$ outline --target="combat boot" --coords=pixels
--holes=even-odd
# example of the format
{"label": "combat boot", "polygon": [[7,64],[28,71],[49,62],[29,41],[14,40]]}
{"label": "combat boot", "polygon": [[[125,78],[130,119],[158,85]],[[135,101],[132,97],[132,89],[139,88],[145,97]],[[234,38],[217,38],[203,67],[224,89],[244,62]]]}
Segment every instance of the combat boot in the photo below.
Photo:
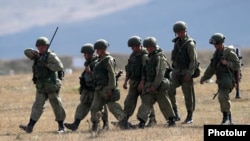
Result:
{"label": "combat boot", "polygon": [[223,112],[223,117],[221,125],[229,125],[230,124],[229,113],[227,112]]}
{"label": "combat boot", "polygon": [[32,119],[31,118],[28,124],[29,125],[19,125],[19,129],[20,128],[26,132],[27,133],[32,133],[33,132],[33,128],[36,122],[36,121]]}
{"label": "combat boot", "polygon": [[26,132],[27,133],[32,133],[33,131],[33,127],[28,125],[19,125],[19,129],[20,128]]}
{"label": "combat boot", "polygon": [[57,132],[60,134],[65,132],[64,125],[63,126],[63,121],[57,121],[58,123],[58,128]]}
{"label": "combat boot", "polygon": [[109,122],[107,120],[103,120],[103,129],[105,130],[109,130]]}
{"label": "combat boot", "polygon": [[76,120],[72,123],[64,123],[64,126],[69,129],[73,131],[76,131],[77,130],[79,125],[81,121],[80,119],[74,119]]}
{"label": "combat boot", "polygon": [[156,119],[154,118],[156,117],[150,117],[148,124],[147,123],[146,127],[152,127],[156,125],[157,123]]}
{"label": "combat boot", "polygon": [[120,121],[119,120],[119,125],[121,129],[129,129],[133,126],[132,125],[129,121],[128,123],[128,119],[126,118],[124,119]]}
{"label": "combat boot", "polygon": [[141,119],[139,119],[140,123],[138,124],[138,128],[144,129],[145,127],[145,121],[144,121]]}
{"label": "combat boot", "polygon": [[175,117],[175,121],[180,121],[181,120],[179,116],[177,107],[173,107],[173,110],[176,116]]}
{"label": "combat boot", "polygon": [[192,117],[193,113],[192,111],[188,111],[187,116],[184,122],[181,123],[184,124],[189,124],[193,123]]}
{"label": "combat boot", "polygon": [[95,121],[92,122],[91,136],[93,137],[97,137],[99,135],[100,131],[99,122]]}
{"label": "combat boot", "polygon": [[175,117],[170,117],[168,122],[168,126],[171,127],[176,126],[175,119]]}

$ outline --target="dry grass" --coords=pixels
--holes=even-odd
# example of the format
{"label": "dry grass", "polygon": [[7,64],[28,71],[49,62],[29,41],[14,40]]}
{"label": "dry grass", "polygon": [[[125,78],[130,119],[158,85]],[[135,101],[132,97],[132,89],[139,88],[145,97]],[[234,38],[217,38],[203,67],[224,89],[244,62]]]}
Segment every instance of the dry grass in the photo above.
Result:
{"label": "dry grass", "polygon": [[[196,81],[195,87],[196,95],[196,110],[194,113],[194,123],[190,125],[183,125],[179,122],[177,122],[177,126],[173,128],[168,128],[164,119],[158,108],[157,104],[155,105],[156,113],[156,117],[159,124],[155,127],[151,128],[131,130],[125,130],[125,131],[117,129],[114,126],[110,125],[110,130],[101,134],[99,138],[90,138],[89,128],[90,128],[89,122],[90,116],[89,114],[81,123],[78,131],[74,132],[69,131],[65,134],[56,134],[57,124],[54,119],[54,116],[50,105],[47,103],[46,108],[40,120],[36,125],[32,134],[26,134],[18,128],[19,124],[26,124],[28,122],[32,104],[35,96],[35,90],[32,82],[30,73],[25,75],[1,76],[0,89],[0,140],[8,141],[11,140],[37,140],[46,141],[50,140],[71,141],[92,140],[99,141],[103,141],[107,140],[112,141],[142,141],[146,140],[157,141],[163,140],[176,141],[203,141],[203,124],[220,124],[222,117],[217,99],[212,100],[212,96],[216,92],[217,88],[216,84],[212,83],[202,85],[198,84],[199,78],[194,80]],[[243,68],[243,78],[241,83],[241,99],[235,99],[235,91],[233,91],[231,95],[232,103],[232,115],[233,121],[237,124],[250,124],[250,113],[249,106],[250,96],[249,92],[250,90],[248,81],[250,76],[249,72],[250,68]],[[71,122],[73,121],[75,109],[79,102],[78,85],[78,78],[81,72],[76,72],[71,75],[66,75],[61,92],[61,96],[67,115],[66,122]],[[182,120],[184,120],[186,113],[184,103],[183,95],[179,87],[177,90],[177,100],[179,104],[179,109]],[[122,89],[122,96],[120,102],[122,105],[127,92],[128,91]],[[130,119],[133,123],[137,123],[136,116],[136,112]],[[110,121],[116,121],[113,115],[109,114]],[[121,84],[123,82],[122,77],[120,81]]]}

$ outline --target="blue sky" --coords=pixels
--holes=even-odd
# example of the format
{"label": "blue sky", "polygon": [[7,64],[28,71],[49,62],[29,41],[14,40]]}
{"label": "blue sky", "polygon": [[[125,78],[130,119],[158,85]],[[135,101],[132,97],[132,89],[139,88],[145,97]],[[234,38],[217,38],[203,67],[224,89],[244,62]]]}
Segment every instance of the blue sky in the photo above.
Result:
{"label": "blue sky", "polygon": [[93,43],[98,39],[103,38],[107,40],[110,44],[109,52],[114,53],[124,53],[128,54],[131,50],[127,46],[127,39],[133,35],[138,35],[145,39],[148,36],[153,36],[157,38],[159,45],[165,51],[171,51],[173,45],[171,41],[174,37],[172,27],[175,22],[181,20],[185,21],[188,25],[188,34],[197,41],[197,49],[214,49],[208,42],[212,34],[216,32],[222,32],[226,37],[226,44],[230,44],[244,48],[249,46],[250,34],[250,28],[247,27],[250,25],[250,8],[249,10],[250,1],[246,0],[234,1],[236,0],[211,0],[207,1],[195,0],[128,0],[76,0],[72,1],[66,0],[31,0],[12,0],[8,1],[0,0],[0,46],[1,50],[0,55],[0,59],[12,59],[24,57],[23,50],[26,48],[35,48],[34,43],[39,36],[45,36],[51,38],[56,27],[59,26],[59,29],[53,41],[52,49],[59,55],[68,55],[75,56],[80,55],[80,49],[83,44],[88,42]]}

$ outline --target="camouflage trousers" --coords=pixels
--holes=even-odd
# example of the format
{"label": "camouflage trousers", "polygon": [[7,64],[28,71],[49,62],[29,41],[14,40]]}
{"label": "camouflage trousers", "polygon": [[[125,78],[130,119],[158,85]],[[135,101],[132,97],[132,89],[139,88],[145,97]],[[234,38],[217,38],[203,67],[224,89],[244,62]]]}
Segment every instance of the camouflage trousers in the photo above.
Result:
{"label": "camouflage trousers", "polygon": [[50,103],[52,108],[55,115],[55,120],[58,121],[64,121],[66,117],[66,114],[64,109],[62,105],[61,98],[59,97],[59,93],[48,93],[50,94],[44,93],[39,93],[39,90],[37,90],[35,100],[32,107],[31,116],[30,116],[32,120],[38,121],[42,114],[44,109],[44,107],[45,103],[48,99]]}
{"label": "camouflage trousers", "polygon": [[[128,93],[125,99],[124,104],[124,111],[127,115],[129,117],[133,115],[131,114],[133,114],[137,104],[138,97],[141,96],[141,91],[140,93],[137,89],[137,87],[129,87]],[[155,117],[155,112],[153,107],[149,116],[151,117]]]}
{"label": "camouflage trousers", "polygon": [[116,102],[107,102],[102,96],[102,89],[100,90],[96,90],[94,93],[94,98],[92,103],[91,106],[90,111],[91,109],[91,120],[92,122],[96,122],[99,123],[100,119],[99,112],[100,114],[100,109],[106,104],[110,112],[114,115],[116,119],[120,121],[125,119],[126,118],[126,114],[124,113],[120,104]]}
{"label": "camouflage trousers", "polygon": [[[80,102],[76,109],[75,114],[75,119],[79,119],[81,120],[85,118],[89,112],[91,107],[91,105],[93,101],[94,95],[94,91],[83,90],[80,97]],[[98,111],[103,111],[102,114],[103,115],[102,118],[105,122],[106,121],[108,120],[108,113],[106,105],[103,106],[105,107],[103,107]]]}
{"label": "camouflage trousers", "polygon": [[171,82],[170,89],[168,94],[172,104],[173,108],[177,108],[176,93],[176,88],[180,87],[181,86],[182,91],[184,95],[186,110],[189,111],[194,111],[195,109],[195,93],[193,83],[193,79],[191,78],[192,79],[188,82],[184,82],[184,75],[177,75],[173,74],[172,77]]}
{"label": "camouflage trousers", "polygon": [[230,95],[231,90],[229,89],[223,89],[219,88],[218,93],[218,100],[220,105],[220,109],[222,113],[223,112],[231,113],[231,103],[229,93]]}
{"label": "camouflage trousers", "polygon": [[140,106],[137,114],[137,118],[144,121],[145,122],[147,122],[148,118],[148,116],[150,113],[152,109],[154,104],[157,102],[161,112],[166,120],[167,121],[168,121],[170,117],[175,117],[175,114],[172,107],[171,103],[167,94],[167,91],[163,92],[152,92],[154,93],[146,92],[146,93],[141,95],[142,100],[142,104]]}

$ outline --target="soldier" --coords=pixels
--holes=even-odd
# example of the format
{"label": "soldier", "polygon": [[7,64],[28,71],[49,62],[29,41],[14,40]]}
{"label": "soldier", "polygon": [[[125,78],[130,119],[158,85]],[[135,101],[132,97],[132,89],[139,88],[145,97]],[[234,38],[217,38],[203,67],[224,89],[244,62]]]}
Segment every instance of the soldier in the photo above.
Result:
{"label": "soldier", "polygon": [[148,54],[148,59],[144,67],[143,72],[143,76],[141,84],[143,84],[143,88],[141,96],[142,102],[139,108],[137,115],[138,120],[140,121],[139,126],[139,128],[144,128],[146,123],[148,119],[148,115],[149,115],[152,109],[155,102],[157,102],[162,113],[164,117],[168,122],[169,127],[170,126],[175,126],[175,121],[174,119],[175,115],[170,101],[167,93],[170,83],[168,79],[164,77],[165,72],[167,65],[167,59],[160,48],[158,47],[156,38],[154,37],[146,37],[143,42],[143,46],[147,48]]}
{"label": "soldier", "polygon": [[[71,131],[75,131],[77,130],[80,123],[87,115],[90,110],[91,104],[93,100],[94,94],[94,80],[92,71],[93,71],[95,63],[97,62],[98,56],[94,55],[94,48],[93,44],[87,43],[83,45],[81,49],[81,52],[84,56],[85,60],[86,60],[84,64],[85,68],[85,70],[84,70],[79,78],[80,80],[80,86],[79,91],[81,96],[80,97],[80,103],[77,107],[76,111],[75,112],[75,119],[73,123],[66,123],[64,124],[66,128],[73,130]],[[109,128],[108,121],[108,117],[107,108],[108,107],[104,106],[104,110],[102,118],[103,118],[103,129],[107,130]]]}
{"label": "soldier", "polygon": [[207,80],[209,80],[215,73],[216,77],[216,82],[218,86],[218,90],[217,94],[218,96],[218,100],[220,104],[220,109],[223,114],[222,125],[232,124],[231,111],[231,103],[229,94],[230,94],[233,89],[235,85],[236,79],[234,76],[234,72],[239,70],[240,68],[240,61],[235,52],[224,44],[225,36],[220,33],[216,33],[211,36],[209,43],[213,45],[216,49],[209,65],[205,71],[203,76],[201,77],[200,82],[202,84]]}
{"label": "soldier", "polygon": [[187,116],[183,123],[184,124],[188,124],[193,123],[193,118],[192,120],[193,112],[195,109],[195,94],[193,81],[193,77],[195,70],[196,69],[198,65],[197,56],[196,46],[196,42],[188,36],[187,31],[187,27],[186,23],[182,21],[179,21],[174,24],[173,29],[174,33],[176,34],[176,37],[171,41],[174,42],[174,47],[171,54],[172,67],[173,67],[171,82],[172,82],[170,88],[169,95],[176,117],[176,121],[180,120],[180,119],[177,108],[176,97],[176,88],[181,86],[184,95],[186,108],[187,112]]}
{"label": "soldier", "polygon": [[99,127],[100,109],[103,105],[107,104],[108,107],[110,112],[119,120],[119,124],[121,128],[125,129],[129,127],[127,127],[126,115],[123,111],[121,106],[119,103],[115,102],[120,99],[120,93],[118,87],[117,89],[115,74],[115,70],[116,64],[115,60],[107,51],[109,44],[106,40],[102,39],[100,39],[95,42],[94,47],[95,50],[99,57],[96,64],[94,68],[94,75],[95,87],[94,98],[91,106],[91,110],[92,132],[92,136],[94,137],[98,135],[99,131]]}
{"label": "soldier", "polygon": [[[126,73],[126,77],[124,81],[123,88],[126,89],[127,89],[127,84],[129,80],[129,90],[124,102],[124,111],[127,115],[127,120],[133,114],[136,107],[138,96],[140,96],[141,95],[143,83],[142,78],[143,66],[145,65],[147,58],[148,53],[146,49],[142,47],[142,39],[138,36],[133,36],[129,38],[128,43],[128,47],[131,47],[132,51],[133,51],[130,56],[128,60],[128,64],[125,67]],[[153,126],[156,124],[155,113],[153,107],[151,113],[149,116],[150,117],[149,120],[148,127]]]}
{"label": "soldier", "polygon": [[[53,111],[55,115],[55,119],[58,123],[58,133],[62,133],[65,132],[64,128],[63,123],[65,119],[66,115],[65,111],[62,105],[61,98],[59,97],[59,93],[61,86],[61,82],[62,78],[60,74],[63,70],[63,65],[61,61],[57,56],[57,55],[49,50],[48,49],[50,44],[49,40],[45,37],[39,37],[36,42],[36,46],[38,50],[39,51],[32,51],[31,49],[27,49],[23,52],[27,55],[26,56],[35,61],[32,67],[33,71],[33,81],[36,86],[36,96],[35,100],[33,104],[29,123],[26,125],[20,125],[19,127],[27,133],[31,133],[33,130],[34,126],[41,116],[43,112],[45,103],[48,99],[53,109]],[[33,55],[31,56],[28,54],[32,53]]]}

